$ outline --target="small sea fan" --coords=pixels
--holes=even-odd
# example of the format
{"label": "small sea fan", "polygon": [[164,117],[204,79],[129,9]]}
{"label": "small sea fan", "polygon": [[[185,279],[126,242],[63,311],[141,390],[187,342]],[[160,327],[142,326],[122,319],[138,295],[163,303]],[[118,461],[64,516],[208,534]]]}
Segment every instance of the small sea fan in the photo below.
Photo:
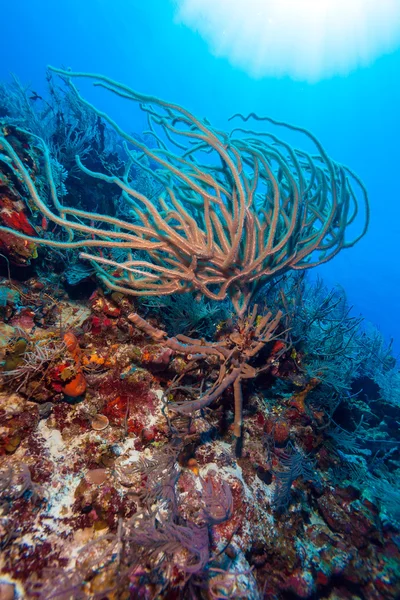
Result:
{"label": "small sea fan", "polygon": [[62,164],[58,162],[55,158],[51,158],[51,163],[53,176],[53,180],[56,188],[57,196],[61,198],[67,195],[68,192],[65,183],[68,177],[68,171],[64,168]]}
{"label": "small sea fan", "polygon": [[359,439],[358,427],[354,432],[350,432],[336,425],[335,427],[327,431],[328,437],[332,440],[332,444],[335,450],[340,450],[341,452],[352,453],[354,454],[358,452],[362,454],[362,446]]}
{"label": "small sea fan", "polygon": [[318,485],[320,482],[313,465],[310,460],[296,449],[293,453],[284,457],[280,461],[285,470],[276,473],[276,487],[273,504],[275,509],[279,511],[284,511],[289,506],[291,498],[291,487],[294,481],[300,477],[307,481],[311,481]]}
{"label": "small sea fan", "polygon": [[0,286],[0,307],[5,307],[8,303],[13,304],[15,304],[19,302],[20,298],[20,296],[18,292],[8,287],[2,286]]}
{"label": "small sea fan", "polygon": [[138,462],[124,466],[122,460],[117,466],[117,474],[120,480],[127,481],[136,475],[140,476],[141,484],[140,492],[138,494],[141,500],[148,508],[158,500],[167,501],[173,509],[176,507],[176,500],[175,485],[181,473],[176,461],[177,457],[177,451],[170,446],[164,447],[151,458],[140,455]]}
{"label": "small sea fan", "polygon": [[77,570],[49,569],[44,569],[40,581],[35,581],[32,577],[27,583],[27,593],[29,598],[37,598],[40,600],[72,600],[82,600],[88,597],[82,589],[83,585],[83,578],[81,573]]}
{"label": "small sea fan", "polygon": [[150,312],[159,314],[167,329],[170,335],[175,335],[179,333],[189,334],[196,333],[207,338],[211,338],[215,334],[216,326],[222,321],[228,320],[232,315],[232,311],[228,302],[216,302],[203,297],[196,299],[192,293],[187,294],[166,296],[162,297],[147,297],[143,303]]}
{"label": "small sea fan", "polygon": [[205,480],[202,480],[202,498],[205,505],[204,514],[209,525],[214,525],[219,524],[229,519],[232,514],[233,504],[232,494],[229,486],[226,481],[221,481],[215,477],[216,473],[214,472],[209,474]]}
{"label": "small sea fan", "polygon": [[188,552],[189,556],[182,565],[185,572],[191,574],[201,571],[210,559],[208,526],[198,526],[191,522],[182,520],[178,523],[173,520],[162,520],[154,517],[148,518],[136,514],[130,521],[130,527],[127,534],[127,538],[132,546],[133,555],[150,558],[155,565],[165,561],[169,563],[174,563],[174,557],[184,549]]}
{"label": "small sea fan", "polygon": [[3,373],[7,378],[20,382],[18,386],[17,391],[27,384],[27,382],[37,375],[38,373],[43,371],[44,367],[58,358],[66,349],[65,342],[45,340],[35,344],[31,351],[25,352],[21,363],[17,368]]}
{"label": "small sea fan", "polygon": [[65,274],[65,278],[68,285],[75,286],[85,280],[90,278],[96,270],[89,265],[82,263],[76,263],[66,269]]}

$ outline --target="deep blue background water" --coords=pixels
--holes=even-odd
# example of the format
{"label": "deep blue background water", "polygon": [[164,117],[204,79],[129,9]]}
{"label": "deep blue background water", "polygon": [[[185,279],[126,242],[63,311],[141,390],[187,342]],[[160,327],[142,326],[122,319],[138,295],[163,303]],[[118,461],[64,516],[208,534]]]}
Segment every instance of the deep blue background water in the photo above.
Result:
{"label": "deep blue background water", "polygon": [[[2,8],[0,80],[7,79],[12,71],[25,83],[30,82],[38,93],[45,91],[45,68],[47,64],[69,67],[75,70],[99,72],[125,83],[136,89],[183,105],[199,116],[206,117],[217,127],[228,128],[227,117],[236,112],[264,114],[308,128],[319,138],[332,158],[350,166],[364,181],[369,191],[372,213],[369,233],[355,248],[342,252],[334,260],[318,270],[329,284],[339,283],[344,287],[355,310],[377,325],[387,338],[394,336],[398,352],[400,349],[400,50],[379,59],[370,67],[357,70],[347,77],[336,77],[313,84],[273,78],[255,79],[232,67],[226,60],[213,57],[202,39],[190,30],[174,22],[172,5],[169,0],[72,0],[55,2],[48,0],[7,0]],[[140,128],[129,103],[117,107],[116,98],[104,95],[99,98],[79,82],[86,95],[107,110],[118,112],[119,118],[130,131]]]}

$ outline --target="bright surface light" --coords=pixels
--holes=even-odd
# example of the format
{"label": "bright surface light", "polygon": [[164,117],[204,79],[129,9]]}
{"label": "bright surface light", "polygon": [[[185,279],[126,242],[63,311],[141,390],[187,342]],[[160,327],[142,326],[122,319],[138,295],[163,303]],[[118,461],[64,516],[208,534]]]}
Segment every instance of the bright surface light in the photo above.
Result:
{"label": "bright surface light", "polygon": [[296,79],[314,81],[338,74],[346,74],[358,67],[370,64],[378,57],[394,50],[400,46],[400,0],[175,0],[177,7],[177,21],[194,29],[206,40],[213,54],[228,58],[232,65],[242,68],[255,77],[268,75],[279,76],[287,75]]}

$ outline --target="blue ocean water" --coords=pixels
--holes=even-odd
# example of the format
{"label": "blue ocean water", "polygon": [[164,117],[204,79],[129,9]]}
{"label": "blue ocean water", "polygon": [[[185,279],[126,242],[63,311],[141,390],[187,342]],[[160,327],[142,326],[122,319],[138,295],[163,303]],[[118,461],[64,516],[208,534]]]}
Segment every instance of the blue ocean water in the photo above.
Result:
{"label": "blue ocean water", "polygon": [[[256,79],[230,64],[227,58],[215,58],[199,34],[174,20],[174,4],[166,0],[72,0],[55,3],[48,0],[7,2],[2,11],[0,78],[3,82],[14,72],[22,82],[30,82],[35,92],[44,93],[46,64],[68,67],[76,70],[102,73],[145,93],[155,95],[187,107],[195,114],[208,118],[216,127],[229,128],[227,118],[235,112],[265,114],[309,129],[317,136],[334,159],[350,166],[363,180],[369,192],[371,204],[371,224],[367,236],[353,248],[340,254],[328,264],[315,270],[314,275],[319,272],[328,284],[338,283],[344,287],[354,310],[376,325],[388,339],[395,337],[395,349],[400,350],[400,278],[399,255],[400,221],[399,153],[400,125],[400,49],[378,58],[373,64],[356,70],[345,76],[336,76],[312,83],[295,81],[288,77]],[[101,95],[102,107],[111,112],[117,111],[122,124],[132,131],[141,127],[132,117],[130,104],[121,106],[113,96]],[[86,96],[95,101],[96,92],[82,83]]]}

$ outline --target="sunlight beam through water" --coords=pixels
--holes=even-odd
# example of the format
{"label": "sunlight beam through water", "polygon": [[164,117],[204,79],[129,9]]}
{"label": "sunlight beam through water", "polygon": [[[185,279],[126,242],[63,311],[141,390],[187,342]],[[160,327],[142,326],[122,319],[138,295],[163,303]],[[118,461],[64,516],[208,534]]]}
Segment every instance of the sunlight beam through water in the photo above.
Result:
{"label": "sunlight beam through water", "polygon": [[174,0],[176,7],[176,21],[190,27],[203,37],[214,55],[227,58],[233,66],[241,68],[254,77],[273,76],[289,76],[298,80],[316,81],[339,74],[346,75],[356,68],[370,64],[378,57],[393,51],[400,46],[400,0]]}

